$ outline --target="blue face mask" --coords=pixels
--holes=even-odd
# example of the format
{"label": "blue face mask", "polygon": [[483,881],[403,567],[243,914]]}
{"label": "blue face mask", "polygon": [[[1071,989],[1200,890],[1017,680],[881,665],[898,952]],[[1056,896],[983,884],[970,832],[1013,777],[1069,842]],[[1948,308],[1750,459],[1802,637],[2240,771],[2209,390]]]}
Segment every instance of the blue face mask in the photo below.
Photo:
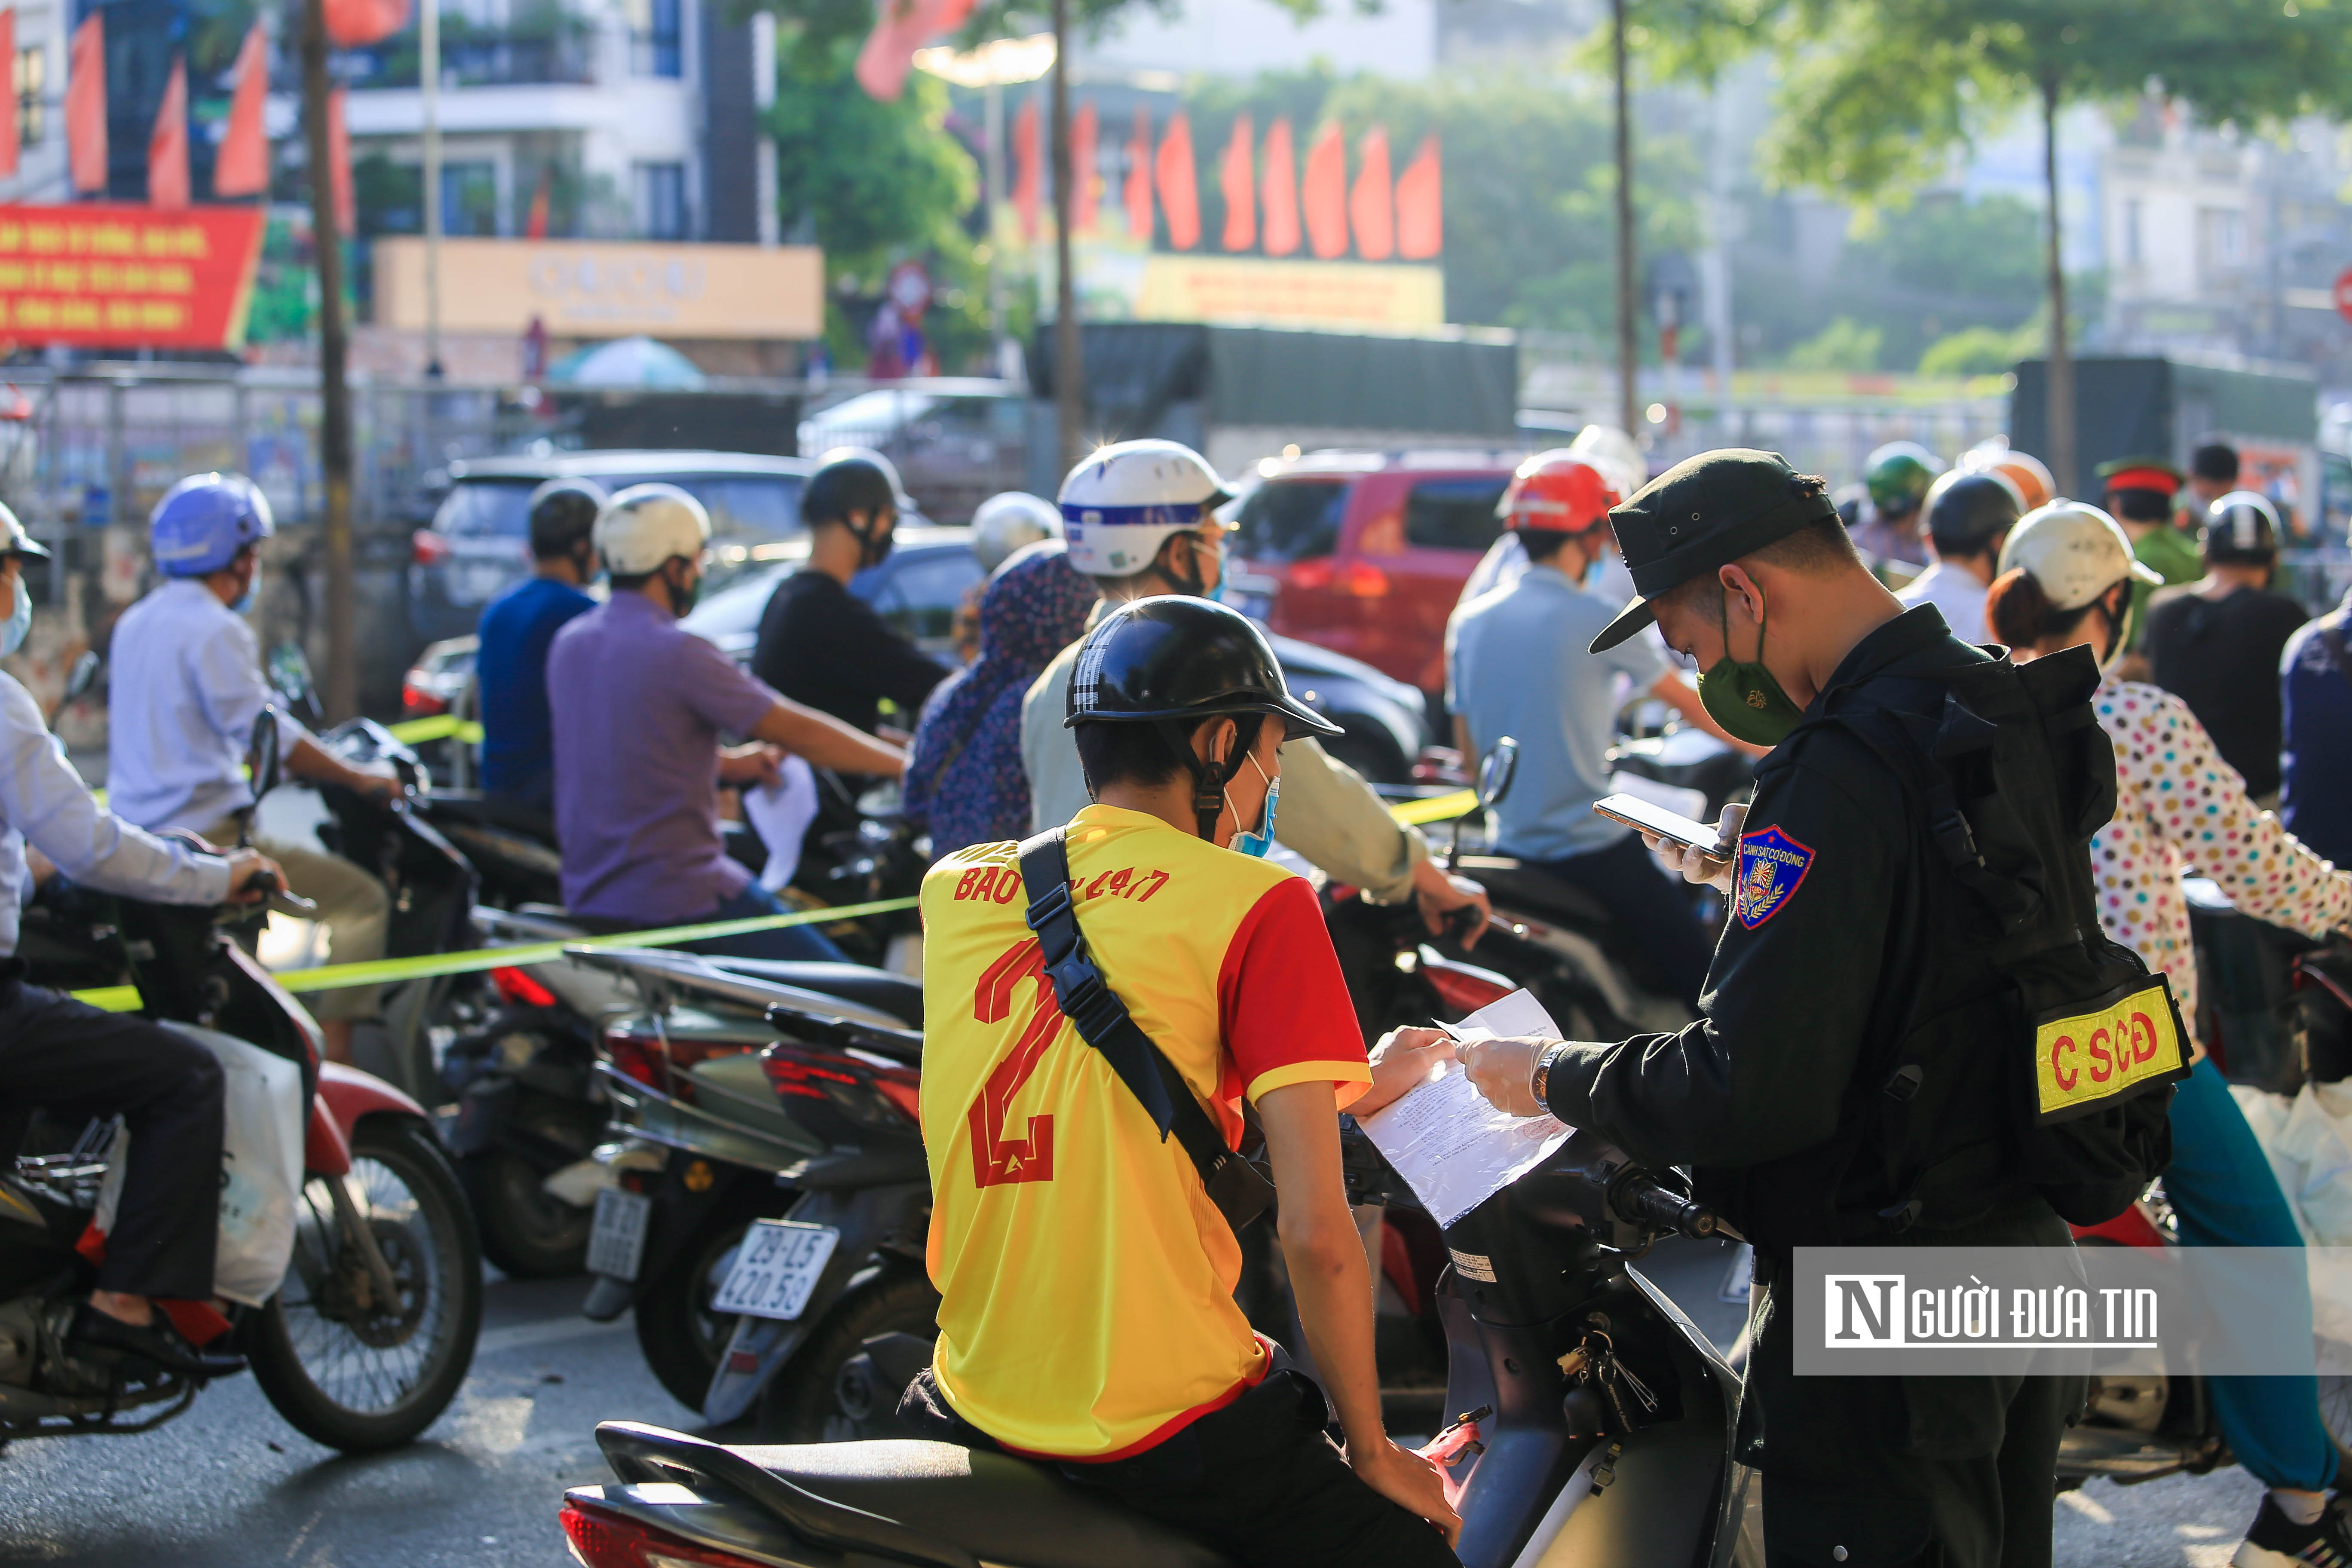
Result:
{"label": "blue face mask", "polygon": [[23,646],[28,635],[31,624],[33,608],[28,591],[20,574],[16,583],[13,610],[4,626],[0,626],[0,656],[14,654]]}
{"label": "blue face mask", "polygon": [[[1260,824],[1255,830],[1237,833],[1229,847],[1236,852],[1251,858],[1264,858],[1274,844],[1280,781],[1276,778],[1269,780]],[[1249,761],[1265,776],[1264,771],[1251,753]],[[1231,807],[1229,794],[1226,804]]]}
{"label": "blue face mask", "polygon": [[257,566],[240,597],[229,606],[233,613],[241,616],[249,615],[256,604],[260,584],[260,574]]}

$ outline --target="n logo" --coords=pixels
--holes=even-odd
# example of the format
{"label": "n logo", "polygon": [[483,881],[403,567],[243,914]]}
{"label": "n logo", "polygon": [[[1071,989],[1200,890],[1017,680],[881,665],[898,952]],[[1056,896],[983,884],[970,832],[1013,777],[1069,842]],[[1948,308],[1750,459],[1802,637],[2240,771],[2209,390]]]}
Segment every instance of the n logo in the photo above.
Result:
{"label": "n logo", "polygon": [[1053,1116],[1034,1115],[1026,1119],[1026,1136],[1008,1139],[1004,1131],[1011,1103],[1033,1074],[1045,1051],[1058,1034],[1064,1020],[1045,969],[1040,942],[1031,937],[1006,952],[982,974],[976,989],[974,1016],[981,1024],[1000,1024],[1012,1015],[1018,988],[1024,982],[1034,982],[1035,994],[1021,1033],[1012,1051],[995,1066],[968,1112],[977,1187],[1050,1180],[1053,1175]]}
{"label": "n logo", "polygon": [[1906,1342],[1903,1310],[1906,1277],[1900,1275],[1853,1275],[1826,1274],[1825,1348],[1837,1348],[1842,1345],[1899,1345]]}

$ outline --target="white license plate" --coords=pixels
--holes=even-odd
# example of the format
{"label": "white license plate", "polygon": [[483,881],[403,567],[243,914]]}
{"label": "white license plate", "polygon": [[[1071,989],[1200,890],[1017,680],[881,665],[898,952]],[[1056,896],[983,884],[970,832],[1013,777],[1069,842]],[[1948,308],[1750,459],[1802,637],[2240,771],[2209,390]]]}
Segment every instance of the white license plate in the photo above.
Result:
{"label": "white license plate", "polygon": [[598,1192],[586,1263],[590,1272],[628,1282],[635,1281],[644,1250],[652,1202],[649,1196],[610,1186]]}
{"label": "white license plate", "polygon": [[729,1275],[713,1300],[711,1310],[786,1321],[795,1321],[806,1307],[824,1267],[839,1243],[839,1231],[833,1227],[774,1219],[755,1220],[746,1234]]}

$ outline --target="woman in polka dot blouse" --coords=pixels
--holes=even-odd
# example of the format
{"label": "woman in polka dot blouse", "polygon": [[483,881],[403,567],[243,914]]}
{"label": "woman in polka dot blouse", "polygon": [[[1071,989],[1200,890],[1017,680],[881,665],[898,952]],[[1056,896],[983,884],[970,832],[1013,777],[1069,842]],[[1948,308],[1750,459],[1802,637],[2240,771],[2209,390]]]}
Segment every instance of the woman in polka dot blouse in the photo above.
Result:
{"label": "woman in polka dot blouse", "polygon": [[[2305,847],[2249,799],[2241,776],[2221,761],[2207,731],[2179,700],[2152,686],[2107,679],[2095,705],[2114,748],[2119,791],[2115,815],[2092,842],[2103,926],[2168,977],[2185,1018],[2196,1017],[2196,973],[2183,875],[2212,878],[2245,913],[2315,935],[2352,923],[2352,879]],[[2021,660],[2086,643],[2104,664],[2120,644],[2137,567],[2120,528],[2099,509],[2061,500],[2026,516],[2006,543],[1987,605],[1988,626]],[[2237,1460],[2271,1488],[2231,1563],[2240,1568],[2352,1560],[2352,1531],[2325,1494],[2336,1480],[2337,1453],[2319,1414],[2314,1377],[2210,1378],[2216,1421]],[[2175,1153],[2163,1182],[2187,1246],[2300,1247],[2293,1214],[2225,1081],[2200,1046],[2190,1076],[2178,1085],[2170,1112]]]}

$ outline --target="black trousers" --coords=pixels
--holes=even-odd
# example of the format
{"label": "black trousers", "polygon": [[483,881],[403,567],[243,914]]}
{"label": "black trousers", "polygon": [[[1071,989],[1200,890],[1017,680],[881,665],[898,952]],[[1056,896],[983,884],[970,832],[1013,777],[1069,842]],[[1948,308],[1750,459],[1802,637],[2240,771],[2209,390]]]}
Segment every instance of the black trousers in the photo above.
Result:
{"label": "black trousers", "polygon": [[97,1283],[99,1289],[166,1299],[208,1300],[212,1298],[223,1152],[224,1078],[216,1059],[204,1046],[138,1016],[100,1011],[49,989],[0,980],[0,1104],[12,1110],[39,1107],[64,1118],[123,1116],[131,1137],[124,1184]]}
{"label": "black trousers", "polygon": [[[1108,1494],[1130,1509],[1195,1536],[1247,1568],[1459,1568],[1458,1560],[1434,1527],[1373,1490],[1357,1477],[1324,1431],[1328,1408],[1320,1387],[1301,1371],[1286,1367],[1271,1372],[1259,1385],[1139,1456],[1105,1463],[1065,1463],[1056,1468],[1068,1479]],[[922,1436],[993,1451],[999,1446],[949,1408],[927,1367],[906,1392],[898,1414]]]}

